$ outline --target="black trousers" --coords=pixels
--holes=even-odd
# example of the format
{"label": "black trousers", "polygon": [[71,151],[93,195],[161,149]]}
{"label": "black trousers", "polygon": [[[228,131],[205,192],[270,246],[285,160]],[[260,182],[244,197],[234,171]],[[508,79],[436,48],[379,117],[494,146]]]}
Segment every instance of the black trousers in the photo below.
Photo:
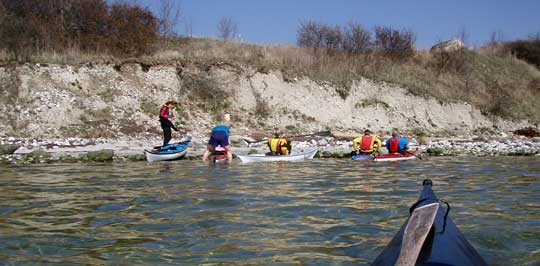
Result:
{"label": "black trousers", "polygon": [[168,144],[172,137],[172,131],[170,126],[162,124],[161,126],[163,130],[163,146],[166,146]]}

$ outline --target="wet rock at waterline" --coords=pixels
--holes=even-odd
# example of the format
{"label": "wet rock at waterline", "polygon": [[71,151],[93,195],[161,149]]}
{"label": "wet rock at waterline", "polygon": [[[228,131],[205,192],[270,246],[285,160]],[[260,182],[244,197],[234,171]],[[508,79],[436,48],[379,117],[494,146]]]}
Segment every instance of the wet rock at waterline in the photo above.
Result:
{"label": "wet rock at waterline", "polygon": [[12,144],[2,144],[4,145],[0,145],[0,155],[10,155],[14,153],[19,147],[18,145]]}
{"label": "wet rock at waterline", "polygon": [[83,159],[83,160],[93,162],[102,162],[113,161],[114,155],[114,151],[109,149],[105,149],[107,150],[92,151],[87,153]]}

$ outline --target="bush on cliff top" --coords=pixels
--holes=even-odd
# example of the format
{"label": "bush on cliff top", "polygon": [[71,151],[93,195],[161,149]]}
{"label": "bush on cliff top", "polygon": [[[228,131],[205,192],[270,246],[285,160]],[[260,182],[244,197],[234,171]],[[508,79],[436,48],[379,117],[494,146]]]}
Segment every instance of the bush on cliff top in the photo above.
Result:
{"label": "bush on cliff top", "polygon": [[17,61],[29,61],[32,56],[40,54],[44,51],[61,53],[71,49],[87,52],[103,54],[110,54],[121,57],[142,55],[152,53],[153,46],[159,34],[159,21],[149,9],[125,2],[117,2],[110,4],[103,0],[66,0],[62,1],[46,0],[0,0],[0,48],[13,55]]}
{"label": "bush on cliff top", "polygon": [[527,40],[520,40],[506,43],[505,46],[510,52],[518,58],[523,60],[527,62],[540,68],[540,38],[536,37],[538,38]]}

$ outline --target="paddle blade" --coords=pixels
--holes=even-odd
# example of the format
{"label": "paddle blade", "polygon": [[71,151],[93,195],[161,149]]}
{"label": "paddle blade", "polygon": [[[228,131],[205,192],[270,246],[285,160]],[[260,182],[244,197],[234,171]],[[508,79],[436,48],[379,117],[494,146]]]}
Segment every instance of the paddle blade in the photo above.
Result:
{"label": "paddle blade", "polygon": [[439,203],[433,203],[418,208],[414,210],[408,222],[404,232],[400,253],[396,265],[401,266],[413,266],[415,265],[425,240],[433,224],[439,208]]}

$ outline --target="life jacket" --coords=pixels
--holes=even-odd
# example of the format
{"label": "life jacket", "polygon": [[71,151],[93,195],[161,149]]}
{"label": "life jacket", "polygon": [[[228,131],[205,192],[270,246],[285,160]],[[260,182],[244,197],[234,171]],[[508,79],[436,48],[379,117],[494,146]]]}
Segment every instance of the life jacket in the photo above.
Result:
{"label": "life jacket", "polygon": [[270,147],[271,152],[275,154],[283,155],[287,155],[289,152],[288,148],[287,146],[288,142],[286,139],[282,138],[278,139],[274,138],[272,138],[268,140],[268,143]]}
{"label": "life jacket", "polygon": [[391,153],[395,153],[399,152],[399,138],[390,138],[388,141],[387,146],[390,154]]}
{"label": "life jacket", "polygon": [[169,119],[173,117],[174,116],[167,106],[164,105],[160,110],[159,117],[160,121],[163,120]]}
{"label": "life jacket", "polygon": [[373,150],[373,147],[374,137],[369,135],[366,135],[362,136],[362,137],[360,149],[362,151],[369,151]]}

